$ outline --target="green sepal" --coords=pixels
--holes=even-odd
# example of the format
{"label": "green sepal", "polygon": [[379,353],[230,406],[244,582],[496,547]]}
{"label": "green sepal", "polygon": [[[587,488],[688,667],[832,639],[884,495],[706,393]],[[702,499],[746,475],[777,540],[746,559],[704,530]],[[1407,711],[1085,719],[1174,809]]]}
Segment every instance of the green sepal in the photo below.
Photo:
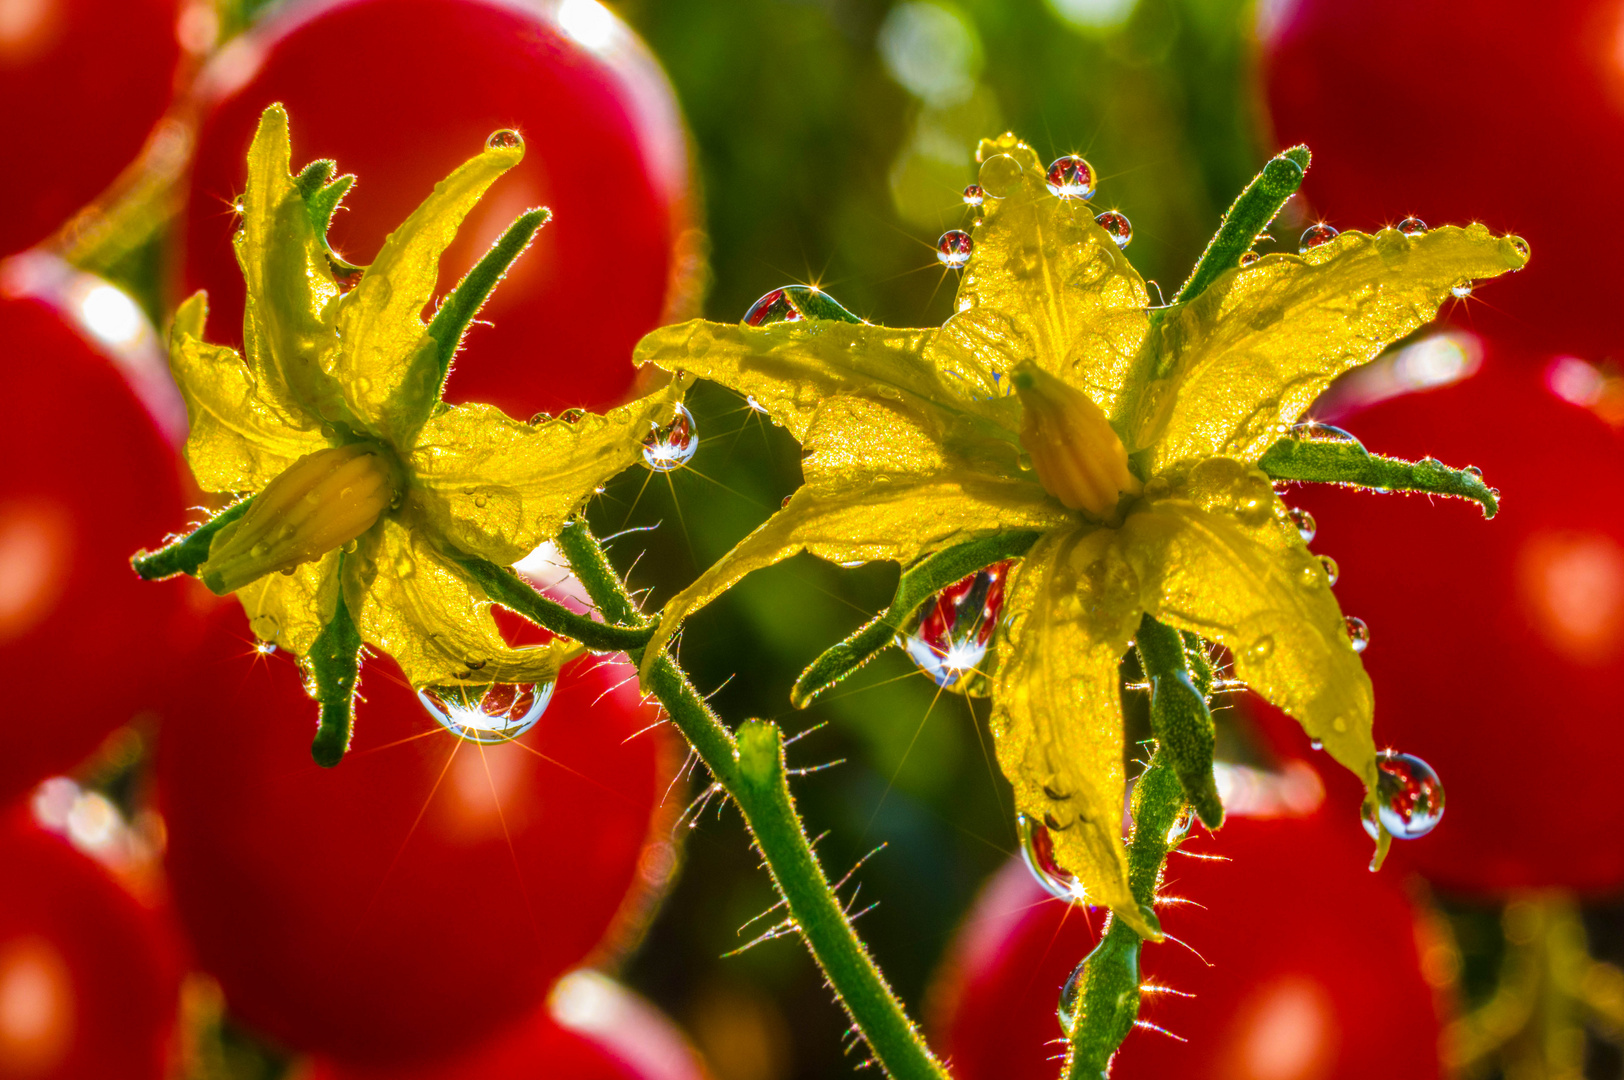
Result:
{"label": "green sepal", "polygon": [[1471,469],[1453,469],[1430,457],[1414,462],[1369,453],[1360,443],[1288,438],[1277,441],[1256,463],[1271,479],[1352,485],[1380,491],[1413,491],[1473,500],[1482,505],[1485,518],[1493,518],[1497,512],[1499,492],[1487,486],[1479,473]]}
{"label": "green sepal", "polygon": [[306,659],[315,687],[315,696],[319,706],[318,729],[311,746],[312,757],[321,767],[332,767],[338,764],[347,750],[353,733],[354,705],[359,674],[362,641],[340,589],[333,617],[315,640]]}
{"label": "green sepal", "polygon": [[825,651],[801,673],[791,692],[791,703],[798,708],[805,708],[820,693],[856,671],[894,641],[917,610],[937,592],[994,563],[1025,555],[1041,535],[1035,531],[1021,531],[993,535],[931,553],[902,572],[891,605],[845,640]]}
{"label": "green sepal", "polygon": [[645,646],[656,628],[654,623],[628,627],[599,622],[576,612],[538,593],[512,570],[472,555],[457,552],[447,554],[481,589],[490,600],[512,610],[544,628],[571,639],[596,652],[628,652]]}
{"label": "green sepal", "polygon": [[1257,238],[1271,223],[1289,198],[1298,191],[1310,162],[1310,153],[1306,146],[1299,145],[1282,152],[1271,159],[1235,200],[1189,277],[1177,294],[1174,303],[1183,303],[1194,299],[1221,274],[1239,265],[1241,256],[1255,244]]}
{"label": "green sepal", "polygon": [[153,552],[142,552],[131,558],[131,564],[138,576],[147,581],[159,580],[182,574],[195,575],[199,566],[207,560],[213,537],[224,527],[244,515],[253,500],[250,496],[223,510],[188,535]]}
{"label": "green sepal", "polygon": [[[294,179],[294,184],[299,194],[307,203],[331,181],[336,171],[336,162],[332,159],[318,159],[307,164]],[[312,214],[312,222],[319,232],[325,232],[326,220],[318,220]]]}
{"label": "green sepal", "polygon": [[[1180,632],[1145,614],[1135,637],[1140,661],[1151,688],[1150,721],[1163,753],[1167,756],[1191,806],[1208,829],[1220,827],[1225,812],[1216,785],[1213,766],[1216,732],[1205,692],[1197,685],[1197,673],[1191,670],[1188,642]],[[1210,691],[1210,667],[1203,680]]]}

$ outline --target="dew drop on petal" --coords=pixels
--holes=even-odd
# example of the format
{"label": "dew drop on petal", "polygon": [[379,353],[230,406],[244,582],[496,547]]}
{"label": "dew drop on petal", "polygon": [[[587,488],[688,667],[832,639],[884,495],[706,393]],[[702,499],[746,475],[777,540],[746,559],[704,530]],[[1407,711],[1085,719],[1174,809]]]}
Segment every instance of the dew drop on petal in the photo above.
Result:
{"label": "dew drop on petal", "polygon": [[1083,996],[1086,983],[1088,961],[1085,957],[1073,970],[1061,988],[1057,1006],[1057,1017],[1064,1034],[1069,1038],[1074,1030],[1083,1010]]}
{"label": "dew drop on petal", "polygon": [[1339,567],[1336,561],[1329,555],[1319,555],[1319,561],[1325,574],[1328,584],[1334,586],[1339,578]]}
{"label": "dew drop on petal", "polygon": [[1292,508],[1289,513],[1291,522],[1297,530],[1304,543],[1311,543],[1317,534],[1317,523],[1311,513],[1305,509],[1299,508]]}
{"label": "dew drop on petal", "polygon": [[1034,878],[1050,895],[1067,902],[1080,902],[1084,896],[1084,889],[1075,877],[1059,866],[1054,854],[1052,839],[1046,826],[1024,814],[1017,814],[1017,827],[1023,861]]}
{"label": "dew drop on petal", "polygon": [[545,711],[554,691],[554,683],[502,684],[467,687],[431,687],[418,691],[418,698],[430,715],[447,730],[467,740],[483,743],[498,743],[508,741],[526,732],[537,723]]}
{"label": "dew drop on petal", "polygon": [[1322,221],[1310,226],[1302,235],[1300,242],[1300,252],[1305,253],[1330,241],[1338,235],[1338,230]]}
{"label": "dew drop on petal", "polygon": [[1088,199],[1095,193],[1096,179],[1093,169],[1085,159],[1076,155],[1065,155],[1050,164],[1046,176],[1046,184],[1051,193],[1063,199]]}
{"label": "dew drop on petal", "polygon": [[1345,622],[1351,645],[1355,653],[1363,653],[1369,645],[1370,639],[1370,630],[1366,621],[1356,616],[1345,616]]}
{"label": "dew drop on petal", "polygon": [[1315,751],[1322,751],[1324,747],[1323,740],[1317,739],[1310,739],[1310,747]]}
{"label": "dew drop on petal", "polygon": [[1469,281],[1461,281],[1452,286],[1450,290],[1453,296],[1459,299],[1464,299],[1472,295],[1473,289],[1473,283]]}
{"label": "dew drop on petal", "polygon": [[1096,222],[1115,242],[1119,249],[1127,248],[1132,239],[1132,225],[1128,218],[1118,211],[1108,210],[1096,216]]}
{"label": "dew drop on petal", "polygon": [[979,208],[983,205],[985,198],[985,193],[979,184],[970,184],[963,189],[962,198],[965,205],[972,208]]}
{"label": "dew drop on petal", "polygon": [[565,410],[558,415],[558,420],[567,424],[575,424],[585,417],[586,413],[585,409],[572,407]]}
{"label": "dew drop on petal", "polygon": [[1368,802],[1361,813],[1364,829],[1374,838],[1378,835],[1376,817],[1394,839],[1413,839],[1428,834],[1442,818],[1445,807],[1444,788],[1436,772],[1423,760],[1413,755],[1384,749],[1377,754],[1378,780],[1375,794],[1376,812],[1373,818]]}
{"label": "dew drop on petal", "polygon": [[956,688],[969,677],[982,674],[979,669],[987,654],[1002,612],[1005,582],[1012,563],[1006,561],[984,568],[941,591],[924,606],[922,618],[901,643],[912,660],[942,688]]}
{"label": "dew drop on petal", "polygon": [[1424,235],[1427,231],[1427,226],[1425,222],[1417,217],[1409,216],[1402,220],[1397,227],[1399,232],[1405,236],[1413,238]]}
{"label": "dew drop on petal", "polygon": [[673,408],[673,417],[669,422],[651,431],[643,440],[643,456],[645,465],[654,471],[671,472],[688,463],[697,451],[699,439],[692,415],[682,404],[675,404]]}
{"label": "dew drop on petal", "polygon": [[491,133],[487,138],[485,145],[489,149],[509,149],[523,146],[523,139],[517,131],[510,129],[501,129]]}
{"label": "dew drop on petal", "polygon": [[973,241],[969,233],[955,229],[942,234],[936,245],[938,260],[945,266],[951,269],[961,269],[969,262],[973,248]]}
{"label": "dew drop on petal", "polygon": [[779,288],[768,292],[751,305],[742,320],[745,325],[757,327],[777,323],[803,321],[804,317],[790,299],[787,289]]}
{"label": "dew drop on petal", "polygon": [[1251,249],[1241,254],[1239,261],[1239,266],[1245,267],[1250,265],[1258,260],[1259,254]]}

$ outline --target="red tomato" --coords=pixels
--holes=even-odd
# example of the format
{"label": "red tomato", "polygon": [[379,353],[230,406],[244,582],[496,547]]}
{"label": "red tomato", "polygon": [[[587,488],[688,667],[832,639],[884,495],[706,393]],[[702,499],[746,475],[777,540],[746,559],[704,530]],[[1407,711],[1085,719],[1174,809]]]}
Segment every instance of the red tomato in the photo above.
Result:
{"label": "red tomato", "polygon": [[501,746],[463,742],[437,726],[387,658],[366,661],[352,749],[336,769],[319,769],[309,758],[316,706],[303,694],[297,668],[282,654],[256,655],[244,618],[233,608],[217,626],[193,670],[197,699],[165,723],[159,747],[158,792],[168,829],[167,862],[175,904],[203,967],[220,979],[233,1013],[287,1045],[361,1063],[391,1063],[456,1052],[531,1011],[554,979],[600,947],[638,876],[639,858],[670,774],[662,740],[639,732],[655,721],[654,708],[641,705],[632,668],[590,657],[567,669],[543,717],[527,734]]}
{"label": "red tomato", "polygon": [[379,1069],[349,1068],[328,1062],[317,1062],[304,1080],[533,1080],[537,1077],[556,1077],[562,1080],[706,1080],[708,1074],[681,1033],[653,1006],[603,975],[581,970],[562,979],[549,1006],[539,1009],[516,1025],[457,1058],[430,1064]]}
{"label": "red tomato", "polygon": [[1527,238],[1534,254],[1527,270],[1456,311],[1460,321],[1551,350],[1579,351],[1598,358],[1624,345],[1624,335],[1607,299],[1624,290],[1624,255],[1607,240],[1624,226],[1615,180],[1624,170],[1624,67],[1618,47],[1624,12],[1614,0],[1551,0],[1534,8],[1516,0],[1281,0],[1263,5],[1264,70],[1277,143],[1307,142],[1315,156],[1303,189],[1315,212],[1337,227],[1370,229],[1414,214],[1434,225],[1478,220]]}
{"label": "red tomato", "polygon": [[[1367,872],[1368,850],[1318,817],[1262,820],[1232,817],[1217,835],[1190,838],[1182,850],[1227,858],[1228,863],[1172,855],[1162,894],[1194,902],[1160,909],[1165,930],[1180,939],[1143,947],[1141,968],[1145,983],[1166,989],[1143,994],[1139,1018],[1165,1030],[1131,1030],[1113,1063],[1112,1080],[1353,1080],[1376,1076],[1436,1077],[1438,1028],[1432,993],[1420,970],[1412,911],[1391,878]],[[1053,1080],[1064,1048],[1055,1009],[1061,985],[1095,943],[1100,915],[1050,899],[1017,859],[986,886],[950,954],[941,989],[938,1044],[959,1080]]]}
{"label": "red tomato", "polygon": [[263,108],[279,100],[290,109],[295,166],[327,157],[360,179],[332,226],[332,243],[352,261],[366,262],[439,180],[480,149],[491,131],[514,127],[526,137],[526,160],[495,184],[441,262],[441,287],[447,291],[524,208],[546,204],[554,215],[481,313],[493,326],[475,327],[448,384],[449,400],[492,402],[514,415],[617,404],[632,388],[634,343],[685,302],[687,264],[677,250],[691,213],[686,142],[678,109],[662,71],[630,30],[594,0],[304,0],[221,53],[201,79],[202,124],[186,222],[185,287],[210,291],[212,339],[240,341],[243,286],[231,243],[233,199],[245,185],[245,153]]}
{"label": "red tomato", "polygon": [[12,810],[0,826],[0,966],[0,1076],[44,1080],[160,1080],[163,1076],[178,994],[178,968],[173,947],[155,917],[91,860],[70,848],[65,840],[37,829],[21,810]]}
{"label": "red tomato", "polygon": [[174,0],[21,0],[0,7],[0,146],[6,147],[6,167],[0,171],[0,201],[7,209],[0,217],[0,256],[36,244],[97,195],[136,157],[148,134],[169,104],[179,51]]}
{"label": "red tomato", "polygon": [[[1340,563],[1337,594],[1345,612],[1368,621],[1372,639],[1362,658],[1375,684],[1377,741],[1423,758],[1439,773],[1448,796],[1443,820],[1427,837],[1393,844],[1393,858],[1449,889],[1495,892],[1551,887],[1608,892],[1624,887],[1624,808],[1616,778],[1624,762],[1624,727],[1617,723],[1619,687],[1624,680],[1624,454],[1609,427],[1585,409],[1557,398],[1530,359],[1491,347],[1481,372],[1452,386],[1390,399],[1335,418],[1373,450],[1413,459],[1430,455],[1456,467],[1476,465],[1504,498],[1499,516],[1487,522],[1472,502],[1373,494],[1313,484],[1291,489],[1285,500],[1310,511],[1319,525],[1314,547]],[[1340,770],[1322,761],[1334,804],[1358,804]],[[1294,752],[1308,753],[1300,732],[1290,737]]]}
{"label": "red tomato", "polygon": [[137,389],[152,390],[147,400],[176,424],[184,419],[162,411],[161,383],[162,359],[148,352],[153,339],[133,303],[112,287],[47,260],[29,258],[0,267],[0,342],[4,343],[8,395],[15,404],[0,434],[0,679],[8,688],[7,706],[0,715],[0,802],[8,801],[50,774],[69,769],[92,751],[107,734],[153,703],[159,681],[171,679],[171,665],[194,623],[185,585],[142,583],[129,567],[129,557],[187,521],[178,449]]}

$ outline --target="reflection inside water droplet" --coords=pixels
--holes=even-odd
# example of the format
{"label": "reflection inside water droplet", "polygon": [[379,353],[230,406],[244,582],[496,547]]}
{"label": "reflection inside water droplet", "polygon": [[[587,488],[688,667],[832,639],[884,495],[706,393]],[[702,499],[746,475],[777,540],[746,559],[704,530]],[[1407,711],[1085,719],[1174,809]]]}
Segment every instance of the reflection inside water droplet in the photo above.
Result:
{"label": "reflection inside water droplet", "polygon": [[1082,1014],[1083,994],[1086,984],[1088,962],[1086,958],[1075,967],[1066,980],[1061,989],[1057,1005],[1057,1018],[1064,1034],[1069,1038],[1075,1029],[1077,1022]]}
{"label": "reflection inside water droplet", "polygon": [[1351,644],[1354,651],[1362,654],[1369,645],[1371,635],[1369,627],[1365,620],[1355,616],[1345,616],[1345,623]]}
{"label": "reflection inside water droplet", "polygon": [[1310,512],[1301,508],[1292,508],[1289,512],[1291,522],[1295,527],[1304,543],[1311,543],[1317,534],[1317,523]]}
{"label": "reflection inside water droplet", "polygon": [[463,738],[480,743],[501,743],[521,735],[535,725],[545,711],[554,691],[554,683],[535,684],[502,684],[468,687],[431,687],[418,691],[418,698],[430,715],[446,729]]}
{"label": "reflection inside water droplet", "polygon": [[961,269],[969,262],[974,246],[970,234],[962,230],[949,230],[941,235],[937,243],[937,258],[945,266],[951,269]]}
{"label": "reflection inside water droplet", "polygon": [[1339,567],[1336,561],[1328,555],[1319,555],[1319,562],[1325,574],[1328,584],[1334,586],[1339,578]]}
{"label": "reflection inside water droplet", "polygon": [[986,656],[1003,606],[1005,582],[1011,563],[1006,561],[977,571],[939,593],[925,605],[918,625],[907,634],[901,643],[914,662],[941,687],[957,688],[969,678],[984,675],[979,668]]}
{"label": "reflection inside water droplet", "polygon": [[1128,218],[1118,211],[1108,210],[1096,216],[1096,222],[1115,242],[1119,249],[1124,249],[1129,245],[1132,239],[1132,225]]}
{"label": "reflection inside water droplet", "polygon": [[673,405],[674,415],[668,423],[651,431],[643,442],[643,456],[645,465],[654,471],[670,472],[688,463],[696,453],[699,440],[692,415],[682,404]]}
{"label": "reflection inside water droplet", "polygon": [[1305,253],[1312,249],[1323,245],[1329,242],[1339,234],[1338,230],[1324,222],[1318,222],[1308,228],[1301,236],[1299,249],[1301,253]]}
{"label": "reflection inside water droplet", "polygon": [[1417,217],[1409,216],[1402,220],[1397,227],[1399,232],[1408,237],[1418,237],[1424,235],[1427,231],[1427,226],[1425,222]]}
{"label": "reflection inside water droplet", "polygon": [[761,326],[784,322],[795,322],[802,321],[804,317],[791,301],[785,288],[771,290],[751,305],[742,320],[746,325]]}
{"label": "reflection inside water droplet", "polygon": [[1461,281],[1452,286],[1450,290],[1453,296],[1459,299],[1464,299],[1472,295],[1473,289],[1473,283],[1469,281]]}
{"label": "reflection inside water droplet", "polygon": [[1055,898],[1069,902],[1083,902],[1086,898],[1084,887],[1074,876],[1059,866],[1054,854],[1051,836],[1046,826],[1023,814],[1017,814],[1017,825],[1021,853],[1024,862],[1036,881]]}
{"label": "reflection inside water droplet", "polygon": [[[1427,834],[1440,822],[1445,808],[1445,793],[1438,774],[1423,760],[1413,755],[1384,749],[1377,754],[1378,780],[1375,795],[1376,813],[1383,828],[1396,839],[1413,839]],[[1367,802],[1361,813],[1364,829],[1374,839],[1378,834],[1376,821]]]}
{"label": "reflection inside water droplet", "polygon": [[1063,199],[1089,199],[1095,192],[1096,179],[1093,169],[1085,159],[1076,155],[1067,155],[1056,159],[1047,169],[1046,184],[1051,193]]}
{"label": "reflection inside water droplet", "polygon": [[971,184],[963,189],[962,198],[965,205],[972,208],[979,208],[984,204],[985,194],[979,184]]}
{"label": "reflection inside water droplet", "polygon": [[499,129],[488,136],[485,144],[488,149],[509,149],[523,146],[523,139],[517,131],[510,129]]}

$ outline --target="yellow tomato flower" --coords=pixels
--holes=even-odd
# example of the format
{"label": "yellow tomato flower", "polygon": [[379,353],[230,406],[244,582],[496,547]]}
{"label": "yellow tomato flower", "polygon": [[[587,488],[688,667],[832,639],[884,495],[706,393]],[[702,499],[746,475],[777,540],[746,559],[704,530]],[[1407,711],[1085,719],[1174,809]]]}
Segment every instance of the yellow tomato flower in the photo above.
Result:
{"label": "yellow tomato flower", "polygon": [[243,352],[203,342],[204,296],[195,294],[178,311],[171,337],[171,367],[186,401],[191,428],[184,452],[198,482],[206,491],[255,495],[245,512],[215,533],[198,576],[217,593],[236,593],[257,637],[306,658],[342,603],[361,640],[394,657],[414,687],[549,682],[578,647],[568,640],[533,648],[509,648],[490,615],[490,601],[456,561],[471,555],[506,568],[552,536],[605,480],[641,459],[643,439],[673,416],[683,381],[610,413],[525,424],[488,405],[449,406],[439,401],[447,367],[468,318],[446,330],[420,317],[434,296],[439,258],[463,219],[493,181],[523,158],[523,143],[510,131],[492,137],[483,152],[460,167],[398,228],[349,291],[339,289],[308,196],[291,174],[287,115],[279,105],[265,111],[249,153],[249,178],[235,243],[247,286]]}
{"label": "yellow tomato flower", "polygon": [[1191,301],[1154,312],[1142,280],[1084,202],[1051,195],[1038,156],[1010,135],[981,145],[985,209],[951,317],[940,329],[896,329],[837,321],[788,322],[760,327],[694,321],[655,332],[639,345],[638,360],[714,380],[750,397],[804,444],[804,486],[771,518],[668,604],[650,658],[687,615],[748,573],[805,550],[834,561],[891,560],[901,562],[1001,531],[1042,530],[1041,537],[1010,575],[991,688],[997,755],[1021,813],[1049,825],[1058,862],[1139,930],[1152,933],[1130,895],[1122,832],[1124,781],[1118,666],[1145,614],[1228,647],[1239,679],[1296,718],[1340,762],[1373,785],[1372,690],[1320,561],[1310,553],[1258,461],[1332,379],[1428,321],[1456,284],[1521,268],[1527,245],[1475,225],[1417,235],[1345,233],[1300,255],[1272,254],[1220,275]]}

